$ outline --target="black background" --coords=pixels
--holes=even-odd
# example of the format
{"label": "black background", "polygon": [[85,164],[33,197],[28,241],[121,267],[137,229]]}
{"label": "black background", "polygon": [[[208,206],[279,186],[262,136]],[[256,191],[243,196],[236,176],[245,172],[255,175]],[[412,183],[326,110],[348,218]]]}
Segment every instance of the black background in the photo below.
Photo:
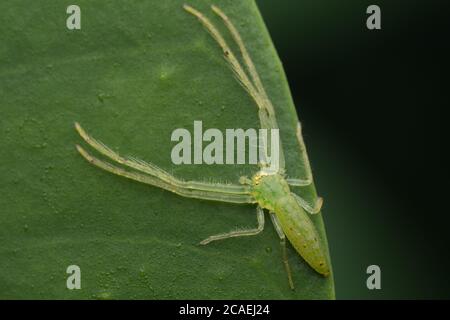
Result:
{"label": "black background", "polygon": [[[450,219],[447,207],[447,174],[442,155],[447,144],[443,135],[444,107],[448,107],[448,40],[448,21],[449,5],[443,1],[307,1],[277,1],[259,0],[258,4],[284,66],[299,115],[304,127],[304,135],[312,164],[319,193],[325,197],[324,215],[335,275],[337,298],[450,298],[448,271],[450,267],[449,249],[450,239],[448,230]],[[372,264],[380,265],[382,273],[382,289],[374,291],[366,288],[366,267]],[[366,8],[373,3],[379,5],[382,13],[382,30],[368,30],[366,26]]]}

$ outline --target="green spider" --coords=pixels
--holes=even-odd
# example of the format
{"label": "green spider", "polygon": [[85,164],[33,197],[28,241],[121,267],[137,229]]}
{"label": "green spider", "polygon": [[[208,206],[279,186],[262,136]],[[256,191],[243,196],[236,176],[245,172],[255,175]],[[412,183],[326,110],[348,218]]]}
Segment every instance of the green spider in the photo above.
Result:
{"label": "green spider", "polygon": [[[257,235],[264,229],[264,209],[268,210],[275,229],[281,241],[283,252],[283,260],[288,277],[289,285],[293,290],[294,286],[286,251],[286,236],[295,249],[313,269],[324,276],[328,276],[330,272],[325,250],[322,246],[316,229],[307,213],[314,214],[319,213],[323,202],[322,198],[318,197],[311,203],[292,192],[289,186],[307,186],[312,184],[312,175],[299,123],[297,129],[297,136],[301,152],[306,168],[306,177],[302,179],[293,179],[285,178],[284,170],[285,162],[282,147],[279,153],[279,169],[275,172],[262,164],[259,171],[250,179],[246,177],[241,177],[240,184],[223,184],[181,180],[171,175],[153,164],[136,159],[123,157],[89,135],[79,124],[75,123],[76,129],[84,141],[100,153],[118,163],[136,171],[129,171],[94,157],[77,144],[76,149],[88,161],[98,167],[117,175],[164,189],[185,197],[241,204],[256,204],[258,226],[253,229],[244,229],[211,236],[199,243],[205,245],[213,241],[236,237]],[[188,5],[183,5],[185,10],[196,17],[210,33],[222,49],[226,60],[230,65],[238,80],[257,105],[261,128],[266,129],[278,129],[274,108],[264,89],[258,74],[239,33],[228,17],[216,6],[211,6],[213,12],[221,18],[238,46],[249,75],[243,68],[221,34],[211,22],[200,12]]]}

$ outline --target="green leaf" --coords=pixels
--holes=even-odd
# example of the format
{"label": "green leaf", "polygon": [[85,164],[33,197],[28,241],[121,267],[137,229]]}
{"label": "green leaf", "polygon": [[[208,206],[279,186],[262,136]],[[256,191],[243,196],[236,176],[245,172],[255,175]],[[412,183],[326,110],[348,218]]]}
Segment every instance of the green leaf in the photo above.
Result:
{"label": "green leaf", "polygon": [[[0,298],[118,298],[263,299],[334,299],[333,276],[325,278],[314,272],[289,245],[288,252],[296,288],[295,292],[289,289],[282,261],[279,240],[271,224],[267,223],[263,233],[254,237],[230,239],[200,247],[198,242],[210,235],[256,224],[255,206],[236,205],[183,198],[160,189],[137,183],[103,171],[87,163],[75,150],[75,145],[82,142],[73,127],[74,120],[80,122],[92,135],[123,155],[132,155],[155,164],[183,179],[237,182],[241,175],[251,175],[258,169],[250,165],[174,165],[171,161],[171,132],[177,128],[186,128],[192,133],[194,120],[202,120],[204,128],[259,128],[256,106],[236,80],[223,58],[219,47],[195,18],[183,11],[181,1],[76,1],[81,9],[81,30],[67,30],[66,2],[46,0],[32,3],[25,1],[1,2],[2,31],[0,35],[0,84],[1,107],[0,130]],[[282,67],[254,1],[213,1],[229,16],[241,33],[277,112],[290,177],[299,177],[303,170],[295,134],[297,117]],[[209,9],[211,1],[189,2],[210,18],[231,44],[232,40],[221,21]],[[68,290],[66,269],[70,264],[81,267],[81,290]],[[325,244],[326,238],[320,215],[313,219]],[[299,191],[311,197],[316,192],[313,187]]]}

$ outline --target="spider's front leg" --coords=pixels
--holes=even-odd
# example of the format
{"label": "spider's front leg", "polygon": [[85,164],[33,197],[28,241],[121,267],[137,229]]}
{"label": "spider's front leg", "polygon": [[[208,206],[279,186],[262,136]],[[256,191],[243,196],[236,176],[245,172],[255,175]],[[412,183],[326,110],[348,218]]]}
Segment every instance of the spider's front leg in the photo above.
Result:
{"label": "spider's front leg", "polygon": [[76,146],[78,151],[87,161],[100,168],[111,173],[143,183],[158,187],[172,192],[184,197],[234,203],[255,203],[254,199],[251,195],[248,186],[241,185],[214,183],[210,183],[194,181],[184,181],[175,177],[153,164],[136,159],[124,158],[100,142],[88,135],[84,129],[77,123],[75,125],[76,129],[82,138],[93,148],[113,161],[135,170],[125,170],[125,169],[95,157],[90,154],[79,145]]}

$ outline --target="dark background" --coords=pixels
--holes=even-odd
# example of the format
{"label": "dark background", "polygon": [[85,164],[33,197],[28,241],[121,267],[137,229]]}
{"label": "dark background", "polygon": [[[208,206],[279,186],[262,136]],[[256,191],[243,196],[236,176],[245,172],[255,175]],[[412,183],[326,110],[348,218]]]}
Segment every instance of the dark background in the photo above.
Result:
{"label": "dark background", "polygon": [[[450,298],[449,278],[448,271],[450,267],[449,250],[450,238],[448,230],[450,219],[446,204],[447,181],[444,177],[444,167],[441,155],[444,144],[442,128],[444,106],[448,106],[448,74],[447,70],[448,50],[448,5],[443,1],[287,1],[258,0],[258,4],[284,66],[303,127],[319,193],[325,198],[324,215],[335,275],[337,298],[395,298],[399,299],[420,298]],[[366,8],[372,4],[380,5],[382,14],[382,30],[368,30],[366,26]],[[380,265],[382,290],[368,290],[366,286],[366,267],[372,264]]]}

